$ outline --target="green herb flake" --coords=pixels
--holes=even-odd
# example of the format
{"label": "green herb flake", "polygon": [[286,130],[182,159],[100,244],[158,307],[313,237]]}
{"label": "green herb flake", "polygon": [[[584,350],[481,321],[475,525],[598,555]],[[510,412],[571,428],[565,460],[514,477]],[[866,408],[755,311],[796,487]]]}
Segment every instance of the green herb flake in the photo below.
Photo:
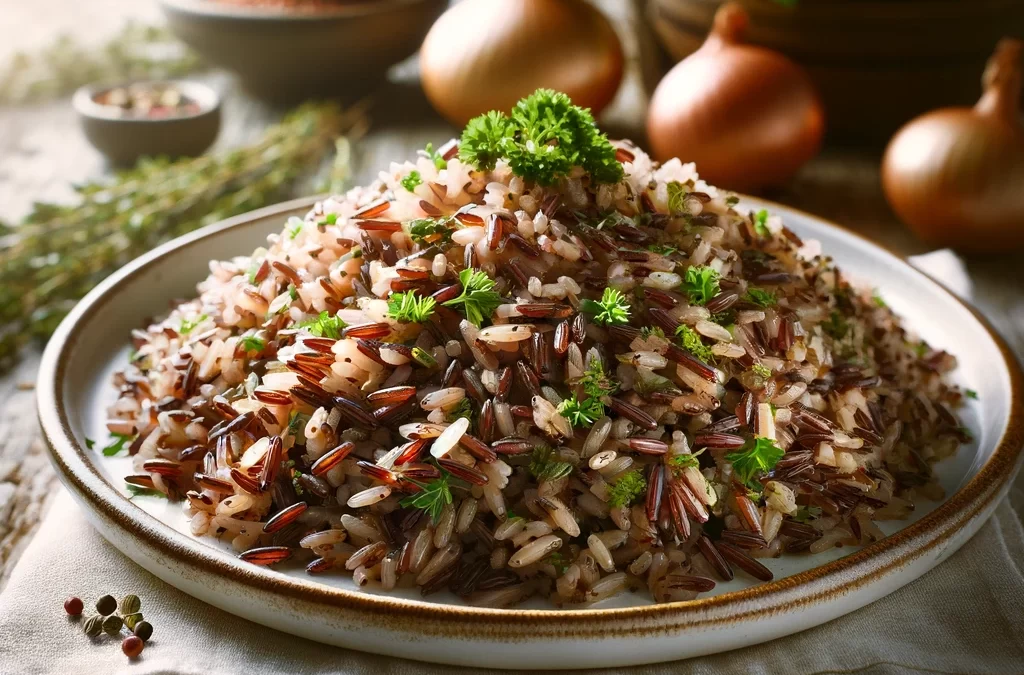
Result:
{"label": "green herb flake", "polygon": [[494,311],[502,302],[501,296],[493,290],[496,284],[485,272],[477,269],[464,269],[459,274],[459,279],[463,290],[461,295],[442,304],[446,306],[461,306],[468,320],[479,328],[485,321],[489,320]]}
{"label": "green herb flake", "polygon": [[95,440],[87,437],[85,439],[85,444],[87,448],[91,450],[94,449],[95,445]]}
{"label": "green herb flake", "polygon": [[580,304],[580,309],[593,316],[595,322],[606,325],[619,325],[628,323],[630,312],[630,305],[622,292],[614,288],[606,287],[600,301],[585,299]]}
{"label": "green herb flake", "polygon": [[691,266],[686,271],[683,284],[683,289],[688,295],[693,304],[704,305],[719,293],[720,289],[719,281],[720,277],[719,272],[710,266]]}
{"label": "green herb flake", "polygon": [[731,195],[726,198],[725,202],[728,207],[735,207],[739,203],[739,199],[736,195]]}
{"label": "green herb flake", "polygon": [[421,323],[427,320],[434,312],[436,301],[430,297],[419,297],[413,291],[408,292],[392,293],[388,301],[388,317],[401,322],[414,323]]}
{"label": "green herb flake", "polygon": [[769,213],[765,209],[761,209],[756,213],[752,219],[755,231],[759,236],[770,237],[771,233],[766,224]]}
{"label": "green herb flake", "polygon": [[186,335],[192,332],[196,327],[209,318],[205,313],[192,320],[182,318],[178,332],[181,335]]}
{"label": "green herb flake", "polygon": [[432,143],[427,143],[424,150],[425,156],[431,160],[439,171],[447,168],[447,162],[439,152],[435,150]]}
{"label": "green herb flake", "polygon": [[436,243],[446,243],[451,240],[451,235],[454,230],[454,219],[450,217],[444,218],[422,218],[409,221],[406,225],[408,229],[409,235],[413,242],[422,245]]}
{"label": "green herb flake", "polygon": [[841,340],[849,333],[849,325],[846,319],[842,316],[838,310],[833,310],[828,319],[821,323],[822,329],[829,336],[836,340]]}
{"label": "green herb flake", "polygon": [[754,287],[750,287],[743,296],[743,300],[754,304],[762,308],[773,307],[777,305],[778,299],[775,293]]}
{"label": "green herb flake", "polygon": [[609,505],[614,508],[621,508],[628,507],[643,495],[646,489],[646,482],[640,470],[635,470],[624,475],[608,487],[609,500],[608,501]]}
{"label": "green herb flake", "polygon": [[686,468],[699,468],[699,460],[696,455],[688,453],[682,453],[669,456],[666,460],[666,464],[677,473]]}
{"label": "green herb flake", "polygon": [[663,329],[657,326],[646,326],[641,329],[641,337],[645,339],[654,336],[662,338],[666,337]]}
{"label": "green herb flake", "polygon": [[969,399],[978,400],[980,395],[974,390],[969,388],[964,391],[964,395]]}
{"label": "green herb flake", "polygon": [[652,244],[647,246],[647,250],[660,255],[667,256],[680,252],[678,248],[674,246],[665,244]]}
{"label": "green herb flake", "polygon": [[583,376],[580,377],[578,383],[589,397],[594,397],[598,398],[610,395],[616,391],[618,385],[609,378],[606,374],[601,363],[598,359],[592,359]]}
{"label": "green herb flake", "polygon": [[546,561],[554,567],[558,575],[560,576],[564,574],[568,568],[569,564],[564,555],[559,551],[555,551],[547,557]]}
{"label": "green herb flake", "polygon": [[423,182],[420,174],[417,170],[412,170],[400,180],[401,185],[409,192],[414,192],[415,188]]}
{"label": "green herb flake", "polygon": [[808,506],[799,506],[793,517],[793,519],[801,523],[806,523],[813,519],[820,517],[823,511],[820,507]]}
{"label": "green herb flake", "polygon": [[341,332],[347,325],[341,318],[334,316],[332,317],[326,309],[317,316],[300,322],[294,326],[298,329],[306,329],[313,337],[325,337],[335,339],[341,339]]}
{"label": "green herb flake", "polygon": [[416,485],[420,486],[422,490],[401,500],[400,505],[407,508],[417,508],[426,511],[434,523],[438,522],[445,506],[452,503],[452,495],[449,483],[449,474],[442,470],[442,476],[428,483],[424,484],[413,481]]}
{"label": "green herb flake", "polygon": [[680,215],[686,213],[685,200],[688,192],[684,186],[678,181],[673,181],[667,184],[668,200],[668,205],[670,213],[674,215]]}
{"label": "green herb flake", "polygon": [[873,304],[877,307],[882,308],[887,308],[888,306],[884,299],[882,298],[877,289],[876,288],[873,292],[871,300]]}
{"label": "green herb flake", "polygon": [[260,353],[265,349],[265,341],[255,336],[243,336],[239,341],[239,343],[245,353],[253,353],[251,352]]}
{"label": "green herb flake", "polygon": [[929,350],[929,347],[926,342],[922,340],[917,343],[914,347],[915,354],[920,358],[926,356]]}
{"label": "green herb flake", "polygon": [[772,377],[772,370],[760,363],[756,363],[751,367],[751,371],[758,377],[764,379],[768,379]]}
{"label": "green herb flake", "polygon": [[529,466],[530,473],[539,481],[553,481],[571,474],[573,468],[570,463],[559,460],[555,450],[548,446],[542,445],[534,448]]}
{"label": "green herb flake", "polygon": [[109,457],[115,456],[127,449],[125,444],[129,444],[134,440],[135,436],[116,433],[111,433],[111,441],[107,446],[103,447],[101,451],[104,456]]}
{"label": "green herb flake", "polygon": [[738,451],[725,455],[725,459],[732,464],[734,473],[738,480],[748,487],[753,487],[760,473],[770,471],[784,455],[784,450],[778,447],[773,440],[761,437],[756,437],[751,439]]}
{"label": "green herb flake", "polygon": [[475,413],[471,401],[468,397],[460,400],[458,404],[453,408],[445,412],[445,422],[451,423],[460,418],[467,418],[472,424]]}
{"label": "green herb flake", "polygon": [[603,416],[605,411],[604,405],[598,398],[588,398],[581,401],[574,392],[569,398],[565,399],[559,404],[557,411],[571,423],[573,427],[591,426],[596,420]]}
{"label": "green herb flake", "polygon": [[301,232],[305,224],[303,220],[295,216],[291,216],[286,223],[286,232],[290,240],[296,239]]}
{"label": "green herb flake", "polygon": [[139,496],[149,496],[167,499],[168,495],[156,489],[145,488],[131,484],[126,484],[126,490],[130,493],[129,500]]}
{"label": "green herb flake", "polygon": [[290,415],[287,427],[287,433],[295,437],[298,444],[301,439],[301,444],[304,444],[305,440],[304,434],[300,433],[309,421],[310,416],[293,410]]}
{"label": "green herb flake", "polygon": [[676,329],[675,334],[684,349],[698,359],[706,363],[711,363],[714,359],[714,355],[710,347],[705,344],[699,333],[688,325],[682,324]]}

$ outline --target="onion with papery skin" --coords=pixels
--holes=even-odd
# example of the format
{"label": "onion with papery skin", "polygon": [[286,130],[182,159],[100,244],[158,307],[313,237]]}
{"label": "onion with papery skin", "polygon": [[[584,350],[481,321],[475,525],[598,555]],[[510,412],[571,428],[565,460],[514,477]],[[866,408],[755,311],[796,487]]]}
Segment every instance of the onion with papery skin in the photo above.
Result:
{"label": "onion with papery skin", "polygon": [[1024,44],[1021,40],[1005,39],[1000,42],[983,75],[983,95],[973,108],[947,108],[928,113],[909,122],[892,139],[886,151],[882,167],[883,186],[889,203],[900,218],[923,240],[930,244],[974,252],[1007,252],[1024,246],[1024,132],[1019,105],[1022,80],[1021,60]]}
{"label": "onion with papery skin", "polygon": [[648,114],[647,129],[653,154],[662,162],[676,156],[685,162],[695,161],[702,178],[711,183],[738,191],[781,185],[819,151],[824,130],[824,110],[815,89],[802,68],[777,52],[741,43],[749,19],[744,9],[733,2],[719,8],[707,40],[698,50],[675,66],[661,81],[655,91]]}
{"label": "onion with papery skin", "polygon": [[420,52],[421,78],[425,92],[435,109],[460,128],[471,118],[491,110],[506,111],[538,88],[548,88],[566,93],[577,105],[589,108],[596,114],[612,100],[622,79],[624,58],[620,42],[608,20],[595,8],[582,0],[465,0],[453,6],[440,17],[427,35]]}

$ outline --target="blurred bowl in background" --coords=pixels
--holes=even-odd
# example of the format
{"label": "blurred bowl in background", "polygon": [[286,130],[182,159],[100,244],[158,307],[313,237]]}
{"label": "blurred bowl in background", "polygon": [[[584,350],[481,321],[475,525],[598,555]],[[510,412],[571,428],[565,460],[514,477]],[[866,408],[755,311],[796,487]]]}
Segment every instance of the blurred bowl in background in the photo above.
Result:
{"label": "blurred bowl in background", "polygon": [[318,3],[313,7],[297,9],[286,4],[225,2],[214,0],[159,0],[172,33],[196,50],[209,64],[234,72],[240,79],[245,89],[258,98],[275,102],[290,103],[313,97],[336,97],[351,99],[369,91],[383,78],[388,68],[411,55],[417,50],[432,23],[448,4],[447,0],[369,0],[341,3]]}
{"label": "blurred bowl in background", "polygon": [[[1004,36],[1024,37],[1024,3],[1017,0],[973,0],[969,2],[942,0],[803,0],[790,7],[775,0],[738,0],[751,15],[749,42],[781,52],[806,68],[825,104],[830,139],[877,142],[886,140],[906,121],[928,110],[949,105],[971,105],[980,94],[979,75],[996,42]],[[649,23],[674,62],[683,59],[702,45],[721,0],[636,0],[645,5]]]}
{"label": "blurred bowl in background", "polygon": [[[162,156],[173,157],[198,156],[214,143],[220,128],[220,96],[211,88],[195,81],[169,80],[139,82],[115,85],[87,85],[76,91],[72,98],[72,104],[78,115],[81,126],[89,142],[112,163],[118,165],[131,165],[142,156]],[[129,92],[139,93],[149,91],[175,91],[180,99],[172,106],[130,107]]]}

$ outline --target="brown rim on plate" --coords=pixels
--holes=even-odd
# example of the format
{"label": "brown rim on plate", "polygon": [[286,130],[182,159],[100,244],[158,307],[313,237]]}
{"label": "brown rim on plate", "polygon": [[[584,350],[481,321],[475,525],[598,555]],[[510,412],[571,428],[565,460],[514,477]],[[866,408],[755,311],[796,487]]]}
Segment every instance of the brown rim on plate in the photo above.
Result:
{"label": "brown rim on plate", "polygon": [[109,303],[114,293],[167,255],[201,247],[204,242],[257,220],[304,213],[318,198],[304,198],[265,208],[222,221],[158,247],[110,276],[79,302],[55,332],[43,356],[37,388],[39,418],[50,453],[62,480],[80,499],[89,501],[96,512],[167,558],[221,578],[254,594],[288,598],[298,611],[308,602],[368,625],[423,634],[518,641],[558,637],[621,637],[624,630],[658,633],[728,624],[790,611],[850,593],[927,555],[938,558],[961,527],[994,505],[993,500],[1003,493],[1024,456],[1024,375],[1014,354],[983,316],[936,281],[870,240],[813,215],[762,199],[749,199],[801,214],[827,226],[837,228],[876,247],[970,311],[995,342],[1010,380],[1009,419],[989,460],[970,481],[923,518],[892,535],[841,558],[779,580],[696,600],[625,608],[549,610],[494,609],[441,604],[351,591],[289,576],[249,564],[170,527],[133,504],[105,480],[74,437],[63,398],[68,358],[93,313],[89,310]]}

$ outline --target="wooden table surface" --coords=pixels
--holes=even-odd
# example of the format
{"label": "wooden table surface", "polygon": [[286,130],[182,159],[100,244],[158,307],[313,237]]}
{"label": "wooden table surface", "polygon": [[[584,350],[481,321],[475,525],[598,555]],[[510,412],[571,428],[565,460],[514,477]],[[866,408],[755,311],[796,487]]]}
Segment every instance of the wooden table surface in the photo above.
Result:
{"label": "wooden table surface", "polygon": [[[82,138],[67,99],[44,104],[0,109],[0,220],[14,221],[25,214],[34,200],[61,200],[71,197],[69,183],[105,172],[103,161]],[[47,495],[58,489],[39,437],[32,388],[40,353],[31,350],[14,371],[0,377],[0,587],[43,512]],[[895,219],[881,195],[878,173],[879,149],[830,148],[804,168],[787,190],[765,196],[828,218],[868,236],[902,255],[926,251]],[[0,27],[0,64],[16,50],[34,50],[45,46],[61,32],[70,32],[85,42],[97,42],[117,31],[128,17],[151,23],[160,21],[158,8],[145,0],[36,0],[6,4]],[[392,159],[410,156],[428,141],[440,144],[456,132],[430,109],[415,80],[415,68],[405,67],[399,83],[389,85],[375,96],[371,132],[355,146],[354,181],[367,182]],[[1017,257],[966,260],[978,305],[1021,355],[1024,349],[1024,259]],[[598,3],[618,16],[631,66],[618,98],[600,120],[609,133],[643,142],[642,123],[650,70],[641,65],[654,62],[656,49],[635,24],[629,2],[605,0]],[[225,101],[223,129],[218,144],[222,147],[238,144],[259,134],[264,125],[282,113],[249,99],[224,72],[203,76],[223,93]]]}

